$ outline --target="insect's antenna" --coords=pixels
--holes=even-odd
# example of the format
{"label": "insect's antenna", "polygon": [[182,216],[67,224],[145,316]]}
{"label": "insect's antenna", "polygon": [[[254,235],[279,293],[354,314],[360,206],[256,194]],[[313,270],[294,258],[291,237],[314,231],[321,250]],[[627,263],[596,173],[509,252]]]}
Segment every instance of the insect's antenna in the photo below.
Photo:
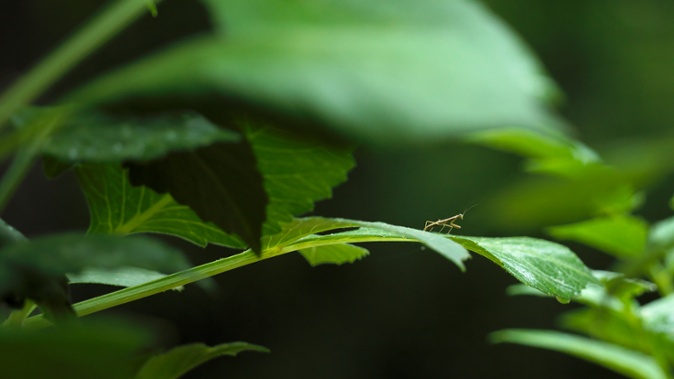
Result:
{"label": "insect's antenna", "polygon": [[472,209],[478,205],[478,203],[475,204],[464,210],[461,214],[462,216],[466,214],[468,211]]}

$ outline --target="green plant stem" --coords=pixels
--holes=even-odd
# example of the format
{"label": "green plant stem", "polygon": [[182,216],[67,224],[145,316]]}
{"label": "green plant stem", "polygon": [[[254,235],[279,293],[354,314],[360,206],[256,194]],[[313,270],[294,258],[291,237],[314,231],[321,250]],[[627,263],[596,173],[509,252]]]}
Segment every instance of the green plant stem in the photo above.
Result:
{"label": "green plant stem", "polygon": [[9,200],[25,177],[35,161],[35,157],[36,157],[34,149],[25,149],[16,154],[12,163],[0,182],[0,214],[3,211]]}
{"label": "green plant stem", "polygon": [[[394,237],[355,237],[351,236],[327,241],[314,240],[305,242],[299,242],[282,247],[273,247],[258,255],[250,249],[238,254],[211,262],[172,274],[156,280],[133,287],[129,287],[75,304],[74,308],[78,316],[84,316],[160,293],[238,268],[257,262],[307,248],[342,243],[377,242],[415,242],[407,239]],[[51,325],[41,314],[27,319],[24,325],[30,329],[39,329]]]}
{"label": "green plant stem", "polygon": [[26,75],[20,79],[0,97],[0,131],[5,125],[11,115],[23,106],[33,101],[38,97],[48,88],[61,78],[84,58],[114,36],[121,30],[147,11],[147,0],[118,0],[102,11],[85,25],[74,35],[39,63]]}

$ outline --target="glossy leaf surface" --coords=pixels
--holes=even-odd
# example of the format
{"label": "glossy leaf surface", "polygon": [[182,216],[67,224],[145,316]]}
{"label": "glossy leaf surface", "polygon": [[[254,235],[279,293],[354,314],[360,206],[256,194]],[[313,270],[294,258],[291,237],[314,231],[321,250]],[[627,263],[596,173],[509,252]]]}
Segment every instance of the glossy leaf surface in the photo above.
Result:
{"label": "glossy leaf surface", "polygon": [[451,238],[461,244],[467,249],[483,255],[501,266],[508,272],[521,282],[546,294],[557,297],[561,301],[567,302],[577,295],[589,284],[598,282],[589,269],[572,251],[562,245],[543,240],[525,237],[490,238],[484,237],[455,237]]}

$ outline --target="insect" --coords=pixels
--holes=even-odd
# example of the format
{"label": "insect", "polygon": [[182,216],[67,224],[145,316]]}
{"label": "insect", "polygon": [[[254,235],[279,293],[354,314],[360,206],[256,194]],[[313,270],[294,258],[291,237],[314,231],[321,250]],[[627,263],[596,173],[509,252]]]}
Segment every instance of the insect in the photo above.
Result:
{"label": "insect", "polygon": [[448,228],[447,234],[451,233],[453,228],[461,229],[461,226],[457,224],[458,220],[463,220],[465,214],[468,210],[472,209],[475,205],[467,209],[463,212],[448,218],[442,219],[435,221],[426,221],[423,231],[432,231],[436,227],[440,227],[439,233],[442,233],[445,228]]}

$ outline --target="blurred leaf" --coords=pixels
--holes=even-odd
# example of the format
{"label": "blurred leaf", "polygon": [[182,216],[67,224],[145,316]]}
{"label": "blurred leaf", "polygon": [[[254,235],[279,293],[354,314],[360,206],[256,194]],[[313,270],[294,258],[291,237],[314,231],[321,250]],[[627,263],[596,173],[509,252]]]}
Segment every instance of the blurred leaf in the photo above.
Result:
{"label": "blurred leaf", "polygon": [[203,344],[194,344],[179,346],[165,353],[150,358],[143,366],[134,379],[175,379],[204,363],[221,356],[235,356],[241,352],[247,351],[268,352],[269,350],[263,347],[242,342],[234,342],[210,347]]}
{"label": "blurred leaf", "polygon": [[640,352],[624,348],[620,346],[573,335],[552,331],[511,329],[496,332],[491,335],[492,341],[496,343],[508,342],[558,351],[592,362],[631,378],[642,379],[666,379],[669,375],[662,370],[654,359]]}
{"label": "blurred leaf", "polygon": [[[123,268],[107,269],[87,268],[76,274],[68,274],[69,284],[100,284],[123,287],[128,287],[140,285],[151,281],[165,277],[167,275],[156,271],[134,267],[121,267]],[[179,287],[174,289],[180,291],[184,287]]]}
{"label": "blurred leaf", "polygon": [[188,206],[179,204],[168,194],[161,195],[144,186],[132,186],[127,179],[126,172],[119,164],[89,164],[78,166],[76,171],[80,185],[85,195],[91,216],[89,232],[106,234],[159,233],[177,236],[200,246],[205,246],[209,243],[235,248],[245,248],[246,244],[237,236],[226,233],[210,222],[203,222]]}
{"label": "blurred leaf", "polygon": [[228,144],[219,143],[187,152],[174,152],[160,160],[143,163],[128,163],[131,184],[146,186],[161,194],[169,193],[176,202],[190,207],[203,221],[212,222],[225,232],[236,234],[255,251],[259,252],[262,233],[262,226],[265,221],[265,209],[268,203],[268,197],[263,187],[263,178],[257,167],[256,161],[251,147],[248,143]]}
{"label": "blurred leaf", "polygon": [[481,132],[472,135],[467,139],[471,142],[504,151],[518,154],[531,160],[528,166],[529,171],[553,173],[565,176],[575,176],[592,165],[600,163],[600,159],[596,153],[586,146],[577,141],[559,136],[551,136],[520,129],[500,129]]}
{"label": "blurred leaf", "polygon": [[655,332],[667,334],[674,345],[674,294],[670,294],[666,296],[648,303],[641,308],[641,315],[644,321],[644,326],[650,330]]}
{"label": "blurred leaf", "polygon": [[2,356],[2,378],[29,378],[110,379],[131,378],[138,367],[136,354],[149,347],[150,335],[144,328],[120,326],[110,322],[76,325],[34,333],[30,333],[17,329],[3,328],[0,332],[0,356]]}
{"label": "blurred leaf", "polygon": [[557,239],[576,241],[595,248],[606,253],[619,257],[637,257],[643,254],[646,244],[648,232],[648,225],[642,219],[628,215],[621,214],[598,218],[568,225],[556,226],[548,229],[548,233]]}
{"label": "blurred leaf", "polygon": [[651,227],[650,234],[648,240],[650,246],[649,247],[653,249],[668,250],[674,247],[674,217],[671,217],[660,221],[656,223]]}
{"label": "blurred leaf", "polygon": [[557,297],[561,302],[567,302],[578,295],[587,285],[599,282],[592,273],[574,253],[564,246],[548,241],[524,237],[518,237],[498,238],[453,236],[452,239],[469,250],[485,256],[499,265],[521,282],[546,294]]}
{"label": "blurred leaf", "polygon": [[539,65],[515,35],[478,3],[470,1],[417,2],[409,0],[357,2],[332,1],[296,3],[233,0],[229,1],[207,1],[215,23],[225,35],[197,37],[105,76],[69,96],[67,100],[91,104],[119,101],[147,101],[149,97],[175,99],[180,96],[210,98],[217,94],[239,109],[244,105],[305,123],[309,119],[317,119],[337,128],[337,132],[379,143],[393,140],[432,139],[485,129],[512,125],[547,132],[559,130],[561,122],[547,112],[544,102],[558,93],[551,81],[543,75]]}
{"label": "blurred leaf", "polygon": [[[201,115],[193,112],[177,112],[140,115],[127,114],[117,114],[89,111],[66,116],[57,129],[42,142],[42,153],[58,159],[61,163],[71,164],[77,162],[118,162],[128,160],[148,160],[161,157],[172,151],[188,150],[209,145],[216,142],[237,142],[242,138],[237,133],[218,127]],[[33,118],[54,112],[54,108],[30,108],[25,111],[28,115],[21,118],[15,118],[15,122],[30,123]]]}
{"label": "blurred leaf", "polygon": [[335,264],[340,265],[346,263],[352,263],[369,255],[369,251],[367,249],[357,246],[349,244],[332,244],[334,245],[320,246],[316,246],[306,249],[300,250],[301,255],[308,261],[311,266],[317,266],[323,264]]}
{"label": "blurred leaf", "polygon": [[355,166],[351,149],[321,145],[315,141],[300,139],[296,136],[280,130],[267,127],[253,127],[250,123],[246,124],[248,138],[252,146],[261,172],[264,178],[264,185],[270,200],[267,209],[267,219],[264,225],[264,235],[270,235],[282,230],[279,224],[290,222],[292,217],[313,210],[314,202],[332,197],[332,188],[347,180],[347,173]]}
{"label": "blurred leaf", "polygon": [[33,300],[40,306],[47,316],[53,319],[72,313],[67,290],[65,274],[79,272],[87,267],[106,268],[114,268],[132,266],[168,272],[180,271],[190,266],[179,251],[150,239],[138,237],[128,237],[124,238],[108,235],[97,235],[83,236],[79,234],[61,234],[39,238],[26,242],[9,245],[0,250],[0,298],[12,297],[20,300],[26,298]]}
{"label": "blurred leaf", "polygon": [[0,248],[13,244],[26,241],[25,236],[20,232],[4,221],[4,220],[0,219]]}

